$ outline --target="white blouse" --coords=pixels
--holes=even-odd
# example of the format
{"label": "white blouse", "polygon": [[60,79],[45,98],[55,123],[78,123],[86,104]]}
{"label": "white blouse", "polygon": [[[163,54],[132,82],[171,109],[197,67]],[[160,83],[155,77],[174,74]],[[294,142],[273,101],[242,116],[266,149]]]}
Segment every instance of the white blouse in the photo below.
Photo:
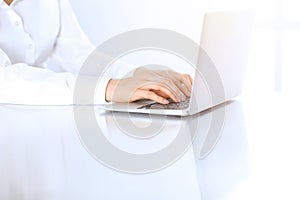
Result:
{"label": "white blouse", "polygon": [[[82,64],[86,58],[95,48],[89,41],[81,29],[78,23],[68,0],[16,0],[9,6],[2,0],[0,0],[0,103],[26,104],[35,105],[64,105],[73,103],[73,89],[76,79],[76,75],[79,71]],[[95,103],[104,103],[106,86],[109,78],[102,79],[95,94]]]}

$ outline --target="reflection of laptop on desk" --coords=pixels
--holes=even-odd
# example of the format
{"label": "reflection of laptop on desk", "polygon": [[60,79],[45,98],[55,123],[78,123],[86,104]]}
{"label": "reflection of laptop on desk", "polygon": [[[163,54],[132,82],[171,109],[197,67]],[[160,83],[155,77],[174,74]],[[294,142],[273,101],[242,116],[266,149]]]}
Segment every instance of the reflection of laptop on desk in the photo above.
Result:
{"label": "reflection of laptop on desk", "polygon": [[[194,78],[192,93],[191,97],[188,102],[172,103],[165,105],[158,104],[152,101],[144,100],[132,103],[111,103],[101,107],[107,110],[124,112],[145,113],[182,116],[191,115],[202,111],[229,100],[239,95],[242,91],[243,80],[246,64],[246,58],[248,53],[251,29],[252,14],[240,12],[227,12],[212,12],[205,15],[201,39],[201,51],[205,52],[204,56],[198,53],[197,69]],[[217,70],[222,85],[223,97],[216,100],[212,100],[211,89],[206,80],[206,73],[202,74],[202,68],[203,64],[209,64]]]}

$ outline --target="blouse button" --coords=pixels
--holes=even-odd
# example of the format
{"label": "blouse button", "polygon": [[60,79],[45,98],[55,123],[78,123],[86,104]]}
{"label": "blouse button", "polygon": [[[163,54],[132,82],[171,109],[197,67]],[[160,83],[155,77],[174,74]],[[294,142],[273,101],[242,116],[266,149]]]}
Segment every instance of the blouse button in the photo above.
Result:
{"label": "blouse button", "polygon": [[28,49],[33,49],[33,45],[31,44],[29,44],[28,47]]}

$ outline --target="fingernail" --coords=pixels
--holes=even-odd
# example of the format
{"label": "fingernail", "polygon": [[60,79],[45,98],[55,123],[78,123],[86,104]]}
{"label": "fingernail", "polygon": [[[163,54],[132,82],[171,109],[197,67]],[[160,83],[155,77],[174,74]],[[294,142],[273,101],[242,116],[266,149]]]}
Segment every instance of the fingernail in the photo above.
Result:
{"label": "fingernail", "polygon": [[163,103],[165,104],[169,104],[169,101],[165,99],[163,99]]}

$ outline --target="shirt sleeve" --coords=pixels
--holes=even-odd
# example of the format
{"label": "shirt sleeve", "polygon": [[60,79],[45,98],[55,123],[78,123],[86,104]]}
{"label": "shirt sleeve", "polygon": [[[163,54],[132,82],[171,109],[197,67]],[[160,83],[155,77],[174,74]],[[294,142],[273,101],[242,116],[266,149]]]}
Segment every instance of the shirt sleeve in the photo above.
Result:
{"label": "shirt sleeve", "polygon": [[[13,104],[40,105],[69,105],[73,104],[73,92],[77,76],[70,72],[57,73],[50,70],[27,65],[24,63],[12,64],[5,52],[0,49],[0,103]],[[95,97],[93,101],[89,101],[97,104],[105,103],[105,94],[106,86],[110,78],[102,78],[99,84],[101,84],[95,92]],[[94,80],[95,77],[86,76],[87,83],[89,79]]]}
{"label": "shirt sleeve", "polygon": [[[71,6],[68,0],[59,0],[60,10],[60,31],[56,41],[56,43],[51,56],[49,58],[47,63],[50,68],[55,71],[65,71],[70,72],[74,74],[78,74],[83,64],[91,53],[95,50],[95,46],[91,43],[85,34],[82,30],[79,24]],[[108,81],[112,78],[112,68],[109,72],[108,70],[101,79],[95,92],[95,103],[105,103],[105,94]]]}
{"label": "shirt sleeve", "polygon": [[85,34],[82,30],[78,22],[70,4],[68,0],[59,0],[60,18],[60,30],[58,35],[56,41],[54,48],[52,52],[48,59],[48,65],[50,69],[54,68],[55,71],[67,71],[76,74],[79,72],[82,65],[87,58],[92,52],[96,48],[89,40]]}

